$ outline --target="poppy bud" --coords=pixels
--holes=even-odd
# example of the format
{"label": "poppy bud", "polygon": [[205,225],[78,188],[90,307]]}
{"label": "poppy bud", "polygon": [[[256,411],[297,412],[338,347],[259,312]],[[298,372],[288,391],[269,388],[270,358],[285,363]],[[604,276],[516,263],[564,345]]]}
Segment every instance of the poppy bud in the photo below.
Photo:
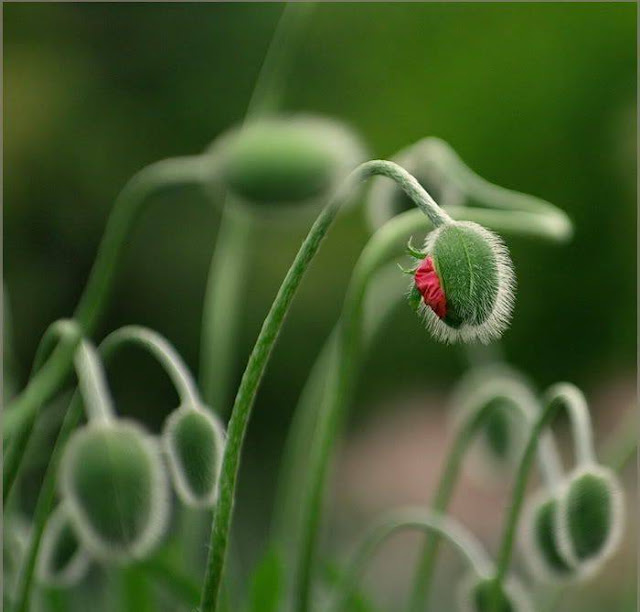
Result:
{"label": "poppy bud", "polygon": [[507,248],[496,235],[474,222],[455,222],[444,224],[429,233],[426,239],[423,252],[411,250],[417,264],[413,269],[413,282],[409,297],[410,303],[416,304],[416,295],[422,297],[418,302],[418,312],[423,317],[430,332],[438,340],[448,343],[478,341],[485,343],[500,337],[509,323],[513,306],[515,278]]}
{"label": "poppy bud", "polygon": [[60,480],[62,493],[69,516],[84,546],[95,556],[104,559],[125,560],[145,557],[159,541],[167,526],[169,489],[156,441],[140,427],[131,421],[117,420],[108,422],[91,423],[75,433],[65,449],[61,462]]}
{"label": "poppy bud", "polygon": [[558,544],[564,556],[580,569],[582,575],[592,575],[614,553],[620,542],[624,525],[624,514],[622,489],[615,474],[610,470],[601,466],[590,465],[578,467],[567,480],[559,499],[558,514]]}
{"label": "poppy bud", "polygon": [[74,529],[64,505],[60,505],[52,514],[47,524],[42,540],[38,561],[38,576],[40,581],[50,586],[59,587],[67,587],[78,583],[86,574],[89,568],[90,558],[82,546]]}
{"label": "poppy bud", "polygon": [[506,581],[496,599],[494,593],[494,579],[490,577],[471,574],[462,583],[458,593],[459,608],[461,612],[532,612],[533,609],[528,596],[518,582],[513,577]]}
{"label": "poppy bud", "polygon": [[260,206],[272,204],[283,205],[315,201],[325,195],[338,181],[363,160],[364,152],[357,138],[343,125],[325,118],[300,116],[272,118],[249,123],[222,136],[213,146],[210,153],[222,185],[242,201]]}
{"label": "poppy bud", "polygon": [[175,488],[178,495],[185,504],[196,507],[211,507],[216,503],[218,492],[218,483],[222,460],[225,438],[222,426],[208,408],[202,407],[183,406],[173,412],[166,421],[163,433],[163,443]]}
{"label": "poppy bud", "polygon": [[531,499],[525,511],[523,522],[523,539],[526,560],[535,576],[542,580],[560,582],[575,578],[576,574],[574,564],[570,562],[559,548],[558,539],[558,512],[559,502],[557,496],[543,489]]}

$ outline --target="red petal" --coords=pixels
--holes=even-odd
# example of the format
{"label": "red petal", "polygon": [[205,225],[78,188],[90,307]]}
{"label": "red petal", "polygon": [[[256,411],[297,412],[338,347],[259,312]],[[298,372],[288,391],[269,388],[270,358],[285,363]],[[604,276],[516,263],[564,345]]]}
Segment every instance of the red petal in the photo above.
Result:
{"label": "red petal", "polygon": [[439,318],[443,319],[446,315],[447,307],[446,298],[433,264],[432,257],[426,257],[416,271],[414,277],[416,285],[422,296],[424,301],[435,313]]}

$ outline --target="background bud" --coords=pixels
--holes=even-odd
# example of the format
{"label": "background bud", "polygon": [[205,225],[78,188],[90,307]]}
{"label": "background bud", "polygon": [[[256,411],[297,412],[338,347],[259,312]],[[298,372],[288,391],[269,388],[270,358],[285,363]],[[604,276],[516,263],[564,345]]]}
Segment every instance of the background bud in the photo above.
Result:
{"label": "background bud", "polygon": [[463,612],[533,612],[529,598],[518,582],[513,578],[509,578],[504,585],[496,605],[494,605],[493,594],[494,578],[486,577],[480,577],[471,573],[462,583],[458,593],[459,609]]}
{"label": "background bud", "polygon": [[219,477],[225,440],[223,428],[208,408],[196,408],[183,406],[172,413],[166,421],[163,434],[163,442],[176,492],[185,504],[197,507],[212,507],[217,499]]}
{"label": "background bud", "polygon": [[564,555],[560,549],[558,541],[558,514],[559,502],[557,496],[546,490],[542,490],[532,498],[527,507],[523,521],[523,540],[526,560],[533,574],[541,580],[559,582],[576,578],[576,572],[574,566]]}
{"label": "background bud", "polygon": [[105,559],[125,560],[144,557],[159,541],[165,530],[168,516],[168,485],[156,441],[135,423],[121,420],[106,424],[91,424],[76,432],[68,444],[61,462],[61,488],[69,516],[82,542],[95,556]]}
{"label": "background bud", "polygon": [[[425,258],[416,271],[415,284],[421,289],[419,274],[425,262],[431,263],[437,277],[438,291],[429,285],[427,292],[421,290],[423,297],[421,312],[431,333],[439,340],[449,342],[478,340],[486,343],[501,336],[510,321],[514,298],[515,279],[508,251],[500,238],[476,223],[468,222],[456,222],[443,225],[428,234],[424,248]],[[445,304],[430,304],[430,296],[440,296],[440,289],[444,294]]]}
{"label": "background bud", "polygon": [[593,465],[579,468],[569,477],[559,499],[558,516],[558,542],[563,555],[580,568],[582,574],[590,575],[599,569],[617,548],[621,538],[624,525],[624,515],[622,489],[615,474],[607,468]]}
{"label": "background bud", "polygon": [[47,585],[57,587],[74,585],[85,576],[89,568],[90,558],[82,546],[74,529],[64,505],[60,505],[51,515],[44,533],[39,554],[37,570],[39,580]]}
{"label": "background bud", "polygon": [[363,160],[364,152],[358,140],[349,129],[337,122],[323,118],[306,116],[272,118],[253,122],[232,130],[216,141],[211,150],[211,158],[217,171],[217,179],[241,201],[258,205],[272,204],[283,205],[314,201],[324,196],[343,177]]}

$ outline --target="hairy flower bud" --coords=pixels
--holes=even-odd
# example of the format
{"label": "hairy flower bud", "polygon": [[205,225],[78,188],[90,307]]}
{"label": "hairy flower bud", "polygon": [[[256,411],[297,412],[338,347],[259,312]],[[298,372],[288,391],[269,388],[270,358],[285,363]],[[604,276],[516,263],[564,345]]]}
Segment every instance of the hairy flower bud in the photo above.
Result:
{"label": "hairy flower bud", "polygon": [[494,597],[494,580],[490,577],[480,577],[471,573],[462,583],[458,592],[458,604],[461,612],[533,612],[533,608],[527,595],[524,590],[514,578],[510,578],[504,583],[496,601]]}
{"label": "hairy flower bud", "polygon": [[528,504],[523,521],[523,541],[525,553],[525,558],[533,574],[540,580],[558,582],[574,579],[576,575],[576,569],[573,563],[567,559],[559,547],[558,540],[558,512],[559,502],[556,495],[546,490],[540,490],[531,500]]}
{"label": "hairy flower bud", "polygon": [[60,505],[53,513],[50,518],[43,536],[39,554],[37,570],[39,579],[42,583],[56,587],[67,587],[78,583],[87,573],[90,563],[90,557],[82,546],[74,529],[64,505]]}
{"label": "hairy flower bud", "polygon": [[221,425],[208,408],[200,407],[182,406],[171,414],[165,424],[163,435],[163,444],[168,461],[175,489],[181,500],[187,505],[197,507],[212,507],[217,500],[219,479],[225,440],[224,432]]}
{"label": "hairy flower bud", "polygon": [[591,465],[578,467],[568,479],[560,495],[557,516],[558,545],[564,556],[580,569],[581,575],[590,575],[597,571],[602,565],[616,550],[620,542],[624,525],[624,514],[622,489],[615,474],[610,470],[601,466]]}
{"label": "hairy flower bud", "polygon": [[413,269],[413,282],[408,299],[423,317],[429,330],[436,339],[446,342],[468,342],[476,340],[487,343],[500,337],[508,325],[513,307],[515,278],[507,248],[496,235],[474,222],[455,222],[442,225],[428,234],[423,252],[412,251],[418,265]]}
{"label": "hairy flower bud", "polygon": [[125,560],[145,557],[159,541],[165,530],[168,517],[169,489],[156,440],[132,421],[119,420],[114,422],[90,424],[76,432],[66,447],[61,463],[61,490],[69,516],[83,544],[95,556],[104,559]]}
{"label": "hairy flower bud", "polygon": [[363,159],[365,153],[360,143],[351,131],[341,124],[326,118],[303,116],[273,118],[256,121],[232,130],[216,141],[211,150],[212,159],[222,185],[242,201],[260,206],[296,204],[316,201],[326,195],[331,188]]}

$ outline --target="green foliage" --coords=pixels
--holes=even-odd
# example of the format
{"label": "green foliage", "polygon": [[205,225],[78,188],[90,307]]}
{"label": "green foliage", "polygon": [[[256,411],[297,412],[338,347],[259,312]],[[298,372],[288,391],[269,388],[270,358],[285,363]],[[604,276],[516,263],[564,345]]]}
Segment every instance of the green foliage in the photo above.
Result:
{"label": "green foliage", "polygon": [[281,609],[283,594],[284,596],[285,572],[281,556],[276,549],[269,549],[253,571],[249,593],[248,612],[276,612]]}

